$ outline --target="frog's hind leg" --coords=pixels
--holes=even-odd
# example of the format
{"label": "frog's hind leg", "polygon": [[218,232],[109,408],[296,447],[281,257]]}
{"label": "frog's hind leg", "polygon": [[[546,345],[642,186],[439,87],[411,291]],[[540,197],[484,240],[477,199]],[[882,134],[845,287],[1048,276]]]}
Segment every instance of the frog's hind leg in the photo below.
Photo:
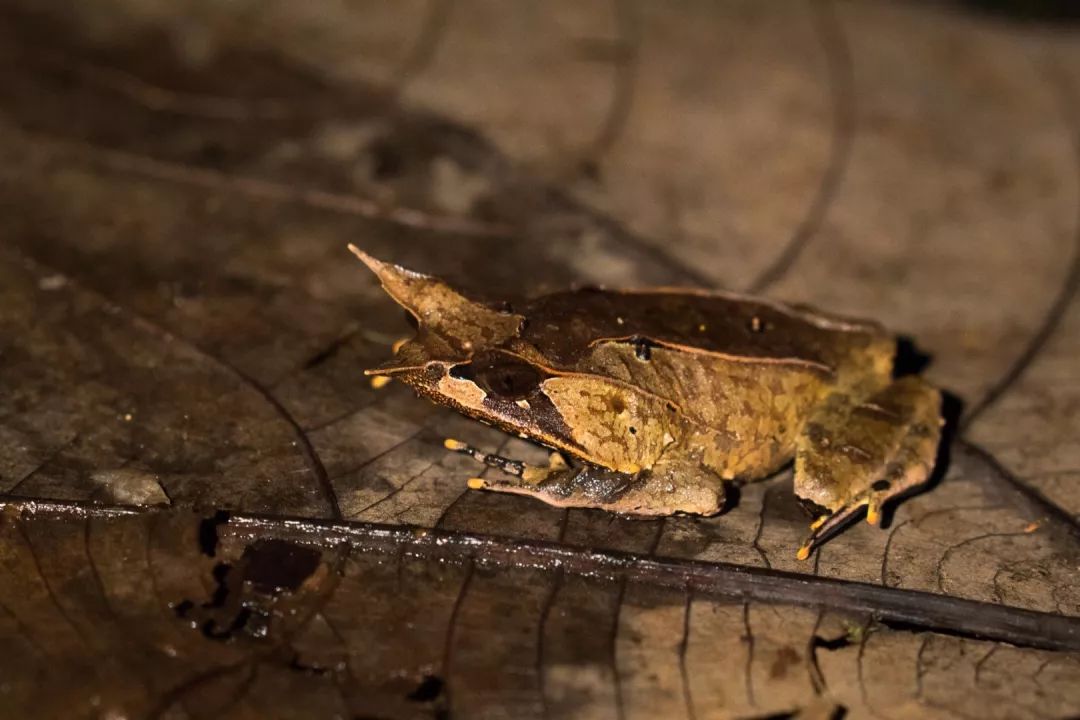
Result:
{"label": "frog's hind leg", "polygon": [[797,553],[804,560],[816,544],[866,506],[868,523],[879,523],[881,506],[890,499],[925,482],[932,472],[941,432],[940,393],[917,377],[909,376],[897,380],[867,400],[859,402],[842,395],[833,396],[807,423],[797,442],[795,466],[795,491],[798,496],[828,510],[811,525],[811,535]]}
{"label": "frog's hind leg", "polygon": [[693,468],[660,462],[650,470],[627,473],[589,465],[570,467],[558,452],[552,453],[549,466],[536,466],[486,453],[459,441],[447,439],[444,444],[447,449],[467,454],[486,465],[503,471],[504,475],[469,479],[469,488],[527,495],[559,507],[593,507],[621,513],[652,516],[672,514],[678,512],[707,515],[715,514],[722,508],[724,498],[722,481],[704,468]]}

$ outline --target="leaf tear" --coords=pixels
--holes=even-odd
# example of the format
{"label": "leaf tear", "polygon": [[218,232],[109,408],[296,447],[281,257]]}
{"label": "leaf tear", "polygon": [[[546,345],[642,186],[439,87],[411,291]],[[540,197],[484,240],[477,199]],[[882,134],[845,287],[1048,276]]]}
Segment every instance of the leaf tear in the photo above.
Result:
{"label": "leaf tear", "polygon": [[228,522],[230,518],[230,512],[223,510],[218,510],[211,516],[200,520],[198,533],[198,537],[200,548],[203,554],[209,557],[215,557],[220,540],[218,528]]}

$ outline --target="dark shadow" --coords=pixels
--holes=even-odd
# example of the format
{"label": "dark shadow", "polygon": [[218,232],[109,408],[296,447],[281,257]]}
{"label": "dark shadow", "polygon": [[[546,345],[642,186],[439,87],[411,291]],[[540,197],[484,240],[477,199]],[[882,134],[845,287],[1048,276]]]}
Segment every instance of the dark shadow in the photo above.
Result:
{"label": "dark shadow", "polygon": [[440,677],[432,675],[425,675],[419,685],[411,692],[406,696],[408,700],[416,702],[432,702],[442,695],[444,687],[444,682]]}
{"label": "dark shadow", "polygon": [[1072,24],[1080,21],[1080,4],[1075,0],[959,0],[959,4],[967,9],[986,13],[1012,21],[1033,22],[1052,24]]}
{"label": "dark shadow", "polygon": [[896,353],[894,358],[893,377],[896,378],[908,375],[916,375],[921,373],[931,364],[932,356],[919,349],[911,337],[901,335],[896,338]]}
{"label": "dark shadow", "polygon": [[732,482],[724,482],[724,503],[717,516],[725,515],[737,508],[741,499],[741,487],[738,483]]}
{"label": "dark shadow", "polygon": [[219,541],[218,528],[229,521],[230,513],[223,510],[218,510],[212,516],[201,519],[199,523],[198,534],[198,538],[200,549],[204,555],[211,557],[215,557]]}

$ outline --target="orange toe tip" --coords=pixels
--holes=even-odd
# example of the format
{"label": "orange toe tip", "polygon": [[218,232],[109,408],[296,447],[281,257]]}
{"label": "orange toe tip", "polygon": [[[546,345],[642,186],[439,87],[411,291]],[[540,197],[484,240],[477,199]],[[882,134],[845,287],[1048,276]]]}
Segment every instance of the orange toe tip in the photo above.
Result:
{"label": "orange toe tip", "polygon": [[466,447],[465,443],[451,438],[446,438],[443,442],[444,447],[448,450],[455,451],[460,451]]}
{"label": "orange toe tip", "polygon": [[389,384],[392,380],[389,376],[383,375],[372,375],[370,381],[371,388],[377,390],[382,388]]}
{"label": "orange toe tip", "polygon": [[810,545],[804,545],[798,549],[796,556],[799,561],[805,561],[810,556],[811,550]]}
{"label": "orange toe tip", "polygon": [[869,524],[873,525],[877,525],[880,521],[880,513],[870,510],[867,514],[866,519]]}
{"label": "orange toe tip", "polygon": [[467,482],[468,488],[474,490],[479,490],[484,488],[486,483],[482,478],[470,478]]}

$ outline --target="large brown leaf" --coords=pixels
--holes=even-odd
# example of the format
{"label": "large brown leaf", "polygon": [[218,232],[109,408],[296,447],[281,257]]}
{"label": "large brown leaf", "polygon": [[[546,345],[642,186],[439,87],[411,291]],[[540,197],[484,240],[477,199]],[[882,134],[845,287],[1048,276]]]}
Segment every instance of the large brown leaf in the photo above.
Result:
{"label": "large brown leaf", "polygon": [[[852,717],[1059,717],[1080,712],[1080,542],[1077,523],[1077,284],[1080,271],[1080,49],[1075,32],[1016,26],[931,6],[811,3],[640,4],[417,3],[165,5],[119,0],[52,16],[41,3],[8,3],[0,16],[0,636],[0,717],[209,717],[752,717],[799,710],[821,718],[843,705]],[[360,371],[381,361],[408,324],[345,247],[346,242],[495,299],[582,283],[711,285],[756,290],[878,320],[909,335],[934,358],[926,374],[964,405],[940,482],[896,508],[884,531],[860,523],[824,546],[808,564],[793,559],[807,523],[785,474],[747,488],[722,517],[639,521],[464,490],[472,461],[442,450],[445,435],[524,456],[537,450],[415,398],[398,384],[374,391]]]}

